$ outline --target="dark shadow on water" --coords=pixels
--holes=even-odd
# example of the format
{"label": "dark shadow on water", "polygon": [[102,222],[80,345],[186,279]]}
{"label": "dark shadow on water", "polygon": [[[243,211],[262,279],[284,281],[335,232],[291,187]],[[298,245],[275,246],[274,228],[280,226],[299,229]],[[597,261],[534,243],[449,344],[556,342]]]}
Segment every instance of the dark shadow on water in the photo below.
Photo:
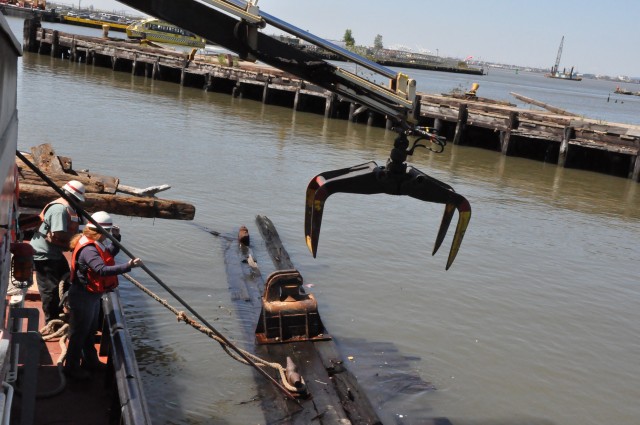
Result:
{"label": "dark shadow on water", "polygon": [[[421,377],[416,369],[419,357],[403,355],[392,342],[374,342],[356,338],[337,338],[333,338],[344,357],[346,366],[358,379],[359,384],[364,388],[372,405],[376,407],[382,423],[400,425],[555,425],[555,422],[540,418],[520,417],[492,419],[461,419],[441,417],[434,417],[433,407],[415,402],[420,394],[437,391],[435,386]],[[353,352],[353,359],[349,358]]]}

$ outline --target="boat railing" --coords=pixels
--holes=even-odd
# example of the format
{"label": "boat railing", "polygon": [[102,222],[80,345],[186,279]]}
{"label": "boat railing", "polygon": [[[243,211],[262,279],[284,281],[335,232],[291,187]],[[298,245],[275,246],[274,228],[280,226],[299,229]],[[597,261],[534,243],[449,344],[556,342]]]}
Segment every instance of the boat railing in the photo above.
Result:
{"label": "boat railing", "polygon": [[122,408],[120,423],[127,425],[140,425],[151,424],[142,383],[129,332],[124,318],[118,290],[107,294],[103,299],[102,305],[104,314],[103,330],[102,331],[103,339],[100,346],[100,355],[108,355],[113,368]]}

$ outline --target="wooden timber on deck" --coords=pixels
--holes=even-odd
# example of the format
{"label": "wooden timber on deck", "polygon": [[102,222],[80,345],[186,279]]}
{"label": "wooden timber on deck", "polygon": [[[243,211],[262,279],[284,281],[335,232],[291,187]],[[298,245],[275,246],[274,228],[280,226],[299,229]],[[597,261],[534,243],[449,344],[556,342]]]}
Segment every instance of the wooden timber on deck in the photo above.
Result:
{"label": "wooden timber on deck", "polygon": [[[69,157],[58,157],[48,143],[31,148],[31,154],[22,154],[33,163],[60,188],[70,180],[77,180],[85,185],[85,201],[82,206],[88,211],[93,212],[101,210],[120,215],[153,218],[192,220],[195,215],[195,206],[181,201],[162,199],[152,196],[158,191],[169,189],[167,185],[150,187],[145,190],[121,185],[119,178],[92,173],[86,170],[77,171],[72,169],[72,161]],[[19,194],[19,204],[21,208],[31,208],[39,211],[48,203],[59,197],[58,193],[17,157],[16,162],[18,168]],[[128,194],[124,196],[118,192]]]}
{"label": "wooden timber on deck", "polygon": [[[559,166],[591,170],[640,181],[640,126],[601,121],[577,116],[557,108],[555,112],[549,111],[553,106],[530,100],[526,103],[542,105],[546,110],[523,109],[503,102],[468,96],[459,96],[421,93],[421,106],[418,124],[436,129],[455,144],[476,146],[505,154],[555,163]],[[39,22],[26,20],[24,30],[24,50],[85,63],[94,66],[102,66],[136,75],[229,94],[326,116],[390,128],[392,123],[376,112],[361,110],[358,105],[307,82],[268,66],[234,60],[230,55],[210,56],[183,53],[154,47],[142,46],[137,42],[76,35],[39,27]]]}

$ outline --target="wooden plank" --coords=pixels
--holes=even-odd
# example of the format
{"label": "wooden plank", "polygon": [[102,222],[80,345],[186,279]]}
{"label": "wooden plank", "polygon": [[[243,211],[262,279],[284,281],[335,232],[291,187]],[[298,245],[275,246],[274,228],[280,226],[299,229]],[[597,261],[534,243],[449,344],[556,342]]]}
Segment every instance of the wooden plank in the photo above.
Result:
{"label": "wooden plank", "polygon": [[638,148],[629,146],[625,146],[617,145],[596,140],[580,138],[577,137],[569,142],[570,145],[574,145],[611,152],[626,154],[631,155],[637,156]]}
{"label": "wooden plank", "polygon": [[87,171],[76,171],[78,177],[82,177],[86,179],[91,182],[98,182],[104,184],[104,193],[115,194],[120,180],[116,177],[103,175]]}
{"label": "wooden plank", "polygon": [[593,140],[598,142],[607,143],[615,145],[625,146],[630,147],[640,147],[640,142],[635,139],[622,139],[619,135],[602,132],[598,132],[576,128],[576,137],[584,139]]}
{"label": "wooden plank", "polygon": [[494,116],[472,112],[473,111],[468,111],[467,118],[467,125],[472,126],[484,128],[496,131],[506,131],[509,127],[509,116],[504,117]]}
{"label": "wooden plank", "polygon": [[[47,176],[60,188],[70,180],[77,180],[84,184],[86,192],[93,193],[104,193],[104,186],[101,182],[91,181],[82,177],[75,176],[71,174],[54,174],[46,173]],[[18,177],[20,186],[28,184],[33,185],[47,186],[47,183],[42,180],[39,176],[28,167],[18,158],[16,160],[16,164],[18,168]]]}
{"label": "wooden plank", "polygon": [[541,107],[552,112],[563,115],[568,115],[575,116],[576,114],[567,111],[549,104],[512,92],[509,93],[517,99],[530,104]]}
{"label": "wooden plank", "polygon": [[118,184],[117,189],[118,192],[129,194],[137,196],[153,196],[157,193],[162,192],[160,191],[165,191],[171,188],[169,185],[163,185],[153,186],[145,188],[138,188],[121,184]]}
{"label": "wooden plank", "polygon": [[[188,220],[192,220],[195,215],[195,207],[185,202],[145,197],[122,196],[109,194],[86,193],[86,201],[81,205],[88,211],[94,212],[102,210],[121,215],[138,217]],[[23,184],[20,188],[20,207],[40,208],[60,196],[53,189],[47,186]]]}

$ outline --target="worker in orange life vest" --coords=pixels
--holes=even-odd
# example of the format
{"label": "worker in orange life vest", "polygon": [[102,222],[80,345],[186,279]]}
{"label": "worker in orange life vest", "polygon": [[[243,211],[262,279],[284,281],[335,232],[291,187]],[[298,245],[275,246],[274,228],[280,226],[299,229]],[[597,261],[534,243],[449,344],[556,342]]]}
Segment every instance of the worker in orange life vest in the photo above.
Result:
{"label": "worker in orange life vest", "polygon": [[[64,256],[64,252],[69,250],[69,243],[72,237],[77,234],[82,220],[76,210],[71,206],[67,200],[61,197],[46,205],[40,214],[41,224],[31,239],[30,243],[34,249],[34,265],[37,283],[41,298],[45,321],[45,323],[58,318],[62,312],[58,287],[64,275],[70,271],[68,262]],[[63,191],[70,197],[74,197],[77,202],[82,203],[85,199],[85,186],[80,182],[71,180],[62,187]]]}
{"label": "worker in orange life vest", "polygon": [[[71,285],[69,290],[68,299],[71,316],[70,325],[70,335],[64,371],[67,375],[76,379],[87,379],[91,376],[88,371],[96,369],[100,364],[94,344],[95,333],[98,329],[100,306],[101,299],[103,294],[114,289],[118,286],[118,275],[129,271],[134,267],[141,265],[141,260],[136,258],[121,264],[116,264],[115,257],[119,251],[119,247],[111,244],[107,237],[98,231],[93,223],[88,223],[81,234],[74,237],[70,243],[73,250],[71,265]],[[110,215],[103,211],[94,213],[91,217],[106,231],[110,232],[118,242],[121,238],[119,228],[113,225],[113,221]]]}

